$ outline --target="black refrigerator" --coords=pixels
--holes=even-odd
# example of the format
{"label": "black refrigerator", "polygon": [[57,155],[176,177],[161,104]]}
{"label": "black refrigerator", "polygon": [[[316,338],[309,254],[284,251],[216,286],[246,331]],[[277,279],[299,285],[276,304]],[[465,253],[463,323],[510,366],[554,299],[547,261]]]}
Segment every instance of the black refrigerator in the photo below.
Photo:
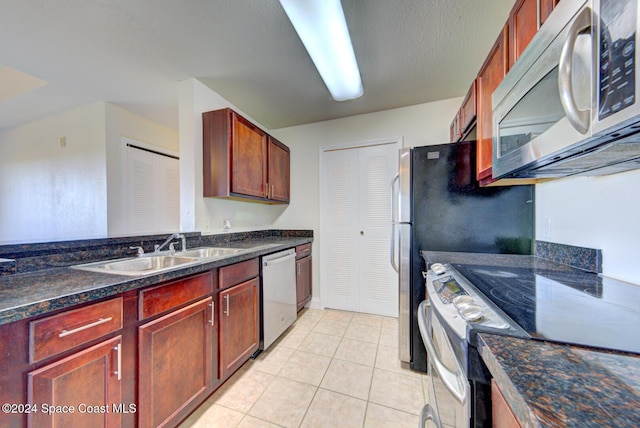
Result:
{"label": "black refrigerator", "polygon": [[411,369],[427,372],[426,352],[418,329],[417,316],[418,305],[425,299],[425,288],[422,272],[425,268],[423,258],[419,255],[421,250],[440,251],[516,254],[532,254],[533,242],[534,190],[532,185],[479,187],[476,178],[476,142],[461,142],[457,143],[401,149],[399,155],[399,172],[392,185],[392,212],[391,263],[399,275],[399,343],[400,359],[410,364]]}

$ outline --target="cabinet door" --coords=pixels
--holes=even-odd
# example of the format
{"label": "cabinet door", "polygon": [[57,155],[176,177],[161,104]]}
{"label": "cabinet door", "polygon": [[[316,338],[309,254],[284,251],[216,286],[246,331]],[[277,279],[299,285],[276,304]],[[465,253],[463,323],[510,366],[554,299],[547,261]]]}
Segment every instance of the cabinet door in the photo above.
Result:
{"label": "cabinet door", "polygon": [[259,306],[258,293],[259,281],[257,277],[220,292],[218,301],[220,314],[219,329],[219,370],[221,379],[225,379],[241,365],[257,350],[259,342]]}
{"label": "cabinet door", "polygon": [[476,101],[476,83],[475,79],[471,86],[466,95],[460,110],[460,116],[461,120],[460,131],[461,136],[468,131],[468,129],[472,123],[474,123],[476,119],[477,110]]}
{"label": "cabinet door", "polygon": [[[28,373],[28,400],[30,404],[38,406],[37,411],[29,414],[29,426],[34,428],[51,427],[121,427],[121,414],[115,411],[114,404],[118,409],[121,404],[121,336],[114,338],[74,354],[57,362]],[[45,404],[57,411],[52,414],[42,407]],[[128,410],[136,411],[127,407],[124,411]],[[71,405],[74,411],[70,413]]]}
{"label": "cabinet door", "polygon": [[288,148],[281,143],[269,136],[268,155],[269,164],[268,167],[268,175],[269,173],[268,183],[270,187],[269,192],[269,199],[281,202],[289,202],[290,194],[290,153]]}
{"label": "cabinet door", "polygon": [[491,384],[492,419],[492,427],[501,428],[520,428],[521,426],[508,404],[494,379],[492,379]]}
{"label": "cabinet door", "polygon": [[138,423],[140,427],[154,427],[176,421],[184,417],[198,405],[212,390],[212,347],[213,329],[212,298],[209,297],[145,324],[139,327],[139,360]]}
{"label": "cabinet door", "polygon": [[553,10],[557,4],[558,4],[559,0],[540,0],[540,26],[542,26]]}
{"label": "cabinet door", "polygon": [[267,137],[264,132],[237,114],[232,113],[232,124],[233,134],[231,154],[231,192],[255,197],[266,198],[267,194],[266,190],[267,174]]}
{"label": "cabinet door", "polygon": [[480,71],[477,81],[478,86],[477,90],[478,100],[477,106],[478,110],[477,129],[477,179],[480,180],[491,177],[492,155],[492,94],[507,73],[507,27],[506,25],[492,48],[488,57]]}
{"label": "cabinet door", "polygon": [[538,0],[517,0],[509,16],[508,26],[509,28],[509,67],[513,66],[521,54],[538,31]]}
{"label": "cabinet door", "polygon": [[304,306],[307,303],[311,300],[312,290],[312,266],[311,255],[303,258],[296,260],[296,283],[297,305],[297,310],[300,311]]}

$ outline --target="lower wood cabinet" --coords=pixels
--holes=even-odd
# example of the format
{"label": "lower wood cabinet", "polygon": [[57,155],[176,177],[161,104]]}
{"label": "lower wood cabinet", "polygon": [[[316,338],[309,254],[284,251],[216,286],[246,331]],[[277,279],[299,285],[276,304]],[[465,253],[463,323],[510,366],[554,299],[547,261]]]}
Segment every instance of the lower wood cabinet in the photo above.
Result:
{"label": "lower wood cabinet", "polygon": [[521,426],[511,409],[495,381],[492,378],[491,383],[492,414],[492,427],[499,428],[520,428]]}
{"label": "lower wood cabinet", "polygon": [[122,408],[121,391],[122,360],[121,355],[122,340],[119,336],[75,353],[63,359],[28,373],[28,401],[33,411],[28,414],[28,426],[36,428],[49,427],[121,427],[121,416],[123,412],[135,411],[135,408]]}
{"label": "lower wood cabinet", "polygon": [[297,310],[299,311],[311,300],[312,294],[312,260],[311,256],[312,252],[312,246],[311,242],[306,244],[298,245],[296,248],[296,288]]}
{"label": "lower wood cabinet", "polygon": [[[199,274],[126,292],[105,301],[77,306],[50,316],[23,320],[0,325],[0,400],[4,403],[28,403],[39,410],[28,415],[17,407],[15,413],[0,414],[0,427],[134,427],[175,427],[203,402],[225,380],[244,364],[258,348],[260,339],[260,280],[259,259],[255,258]],[[311,296],[311,244],[297,247],[299,271],[303,294]],[[43,405],[54,407],[52,412],[43,411]]]}
{"label": "lower wood cabinet", "polygon": [[219,318],[219,371],[220,379],[224,380],[238,368],[258,349],[260,329],[259,316],[259,278],[256,277],[242,283],[221,291],[218,296]]}
{"label": "lower wood cabinet", "polygon": [[212,298],[208,297],[139,327],[139,359],[138,426],[142,428],[169,425],[174,425],[202,402],[212,390],[213,315],[212,310]]}

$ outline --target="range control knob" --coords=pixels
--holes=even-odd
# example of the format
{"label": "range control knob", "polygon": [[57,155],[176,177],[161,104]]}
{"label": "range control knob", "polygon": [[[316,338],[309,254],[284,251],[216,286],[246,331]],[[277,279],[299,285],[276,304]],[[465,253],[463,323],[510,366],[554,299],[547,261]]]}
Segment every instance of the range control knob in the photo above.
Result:
{"label": "range control knob", "polygon": [[440,275],[446,272],[446,268],[440,263],[435,263],[431,265],[431,269],[436,275]]}

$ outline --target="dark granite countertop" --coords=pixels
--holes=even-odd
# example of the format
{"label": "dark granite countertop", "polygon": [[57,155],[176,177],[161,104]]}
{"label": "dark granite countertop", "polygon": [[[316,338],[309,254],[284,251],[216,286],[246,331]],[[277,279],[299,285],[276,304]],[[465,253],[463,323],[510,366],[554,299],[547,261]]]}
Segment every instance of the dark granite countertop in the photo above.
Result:
{"label": "dark granite countertop", "polygon": [[[634,308],[639,286],[609,279],[598,274],[601,255],[597,252],[569,248],[570,257],[566,257],[567,246],[560,248],[561,258],[551,252],[559,252],[549,244],[541,245],[543,256],[553,256],[551,260],[531,255],[527,256],[440,252],[424,252],[424,256],[431,262],[494,267],[499,272],[501,267],[528,270],[553,277],[560,277],[586,290],[573,290],[562,285],[546,284],[536,291],[534,323],[547,322],[539,331],[533,331],[531,340],[479,332],[477,348],[482,358],[522,426],[528,427],[640,427],[640,355],[577,345],[584,337],[574,337],[576,324],[584,323],[592,335],[608,333],[636,343],[638,334],[635,328],[637,322],[633,321],[623,324],[612,322],[624,312]],[[603,305],[611,299],[620,304],[607,307],[607,319],[597,317],[596,313],[583,308],[575,313],[578,321],[556,314],[555,306],[563,295],[560,291],[578,294],[585,303],[593,301]],[[636,312],[632,312],[631,319],[640,321]],[[547,340],[545,334],[554,337],[554,342]],[[548,290],[555,299],[546,299]],[[621,331],[621,325],[627,325],[629,330]]]}
{"label": "dark granite countertop", "polygon": [[272,236],[258,239],[248,239],[215,245],[239,248],[248,248],[250,251],[212,261],[151,275],[139,276],[129,276],[88,272],[66,267],[53,268],[12,275],[0,276],[0,324],[3,324],[39,315],[107,297],[131,290],[224,266],[310,242],[314,239],[310,237],[276,237]]}
{"label": "dark granite countertop", "polygon": [[640,427],[640,356],[596,351],[592,349],[531,340],[526,340],[504,336],[489,335],[482,333],[479,337],[479,352],[522,427]]}

